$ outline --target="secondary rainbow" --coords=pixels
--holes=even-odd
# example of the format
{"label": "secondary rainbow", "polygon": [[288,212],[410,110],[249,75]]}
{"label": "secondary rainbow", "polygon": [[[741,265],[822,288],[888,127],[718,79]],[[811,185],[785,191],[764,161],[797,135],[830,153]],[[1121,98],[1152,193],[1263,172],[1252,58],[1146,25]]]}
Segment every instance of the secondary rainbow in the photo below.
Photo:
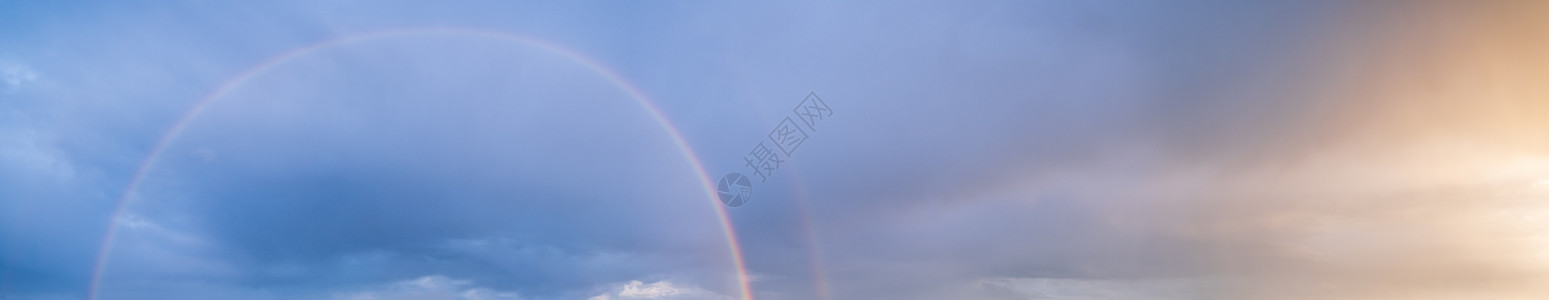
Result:
{"label": "secondary rainbow", "polygon": [[561,46],[531,38],[502,32],[462,28],[412,28],[371,32],[344,36],[304,46],[271,58],[246,70],[220,85],[211,93],[201,99],[181,115],[169,130],[162,135],[136,170],[121,196],[117,201],[97,255],[89,286],[88,299],[95,300],[99,295],[102,277],[106,269],[106,262],[113,244],[119,221],[135,192],[167,147],[204,109],[230,91],[251,79],[278,65],[323,49],[369,40],[387,37],[419,34],[434,35],[459,35],[488,38],[515,42],[545,50],[567,58],[599,73],[624,90],[663,128],[694,171],[709,204],[714,208],[735,267],[741,299],[753,300],[745,264],[735,230],[724,207],[720,204],[716,190],[698,157],[676,127],[646,95],[616,72],[597,61]]}

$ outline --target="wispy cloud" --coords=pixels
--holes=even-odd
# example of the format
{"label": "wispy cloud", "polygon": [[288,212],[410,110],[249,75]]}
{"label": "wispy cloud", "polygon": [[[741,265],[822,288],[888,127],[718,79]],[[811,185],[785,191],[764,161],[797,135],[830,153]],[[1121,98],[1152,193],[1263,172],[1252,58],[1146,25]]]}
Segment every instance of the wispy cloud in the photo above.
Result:
{"label": "wispy cloud", "polygon": [[513,292],[506,292],[474,286],[469,281],[454,279],[439,275],[429,275],[414,279],[401,281],[356,291],[337,293],[331,299],[340,300],[422,300],[440,299],[449,300],[519,300],[526,299]]}
{"label": "wispy cloud", "polygon": [[666,280],[648,283],[636,280],[611,288],[607,292],[588,298],[588,300],[620,300],[643,299],[679,300],[727,300],[736,298],[691,286],[680,286]]}
{"label": "wispy cloud", "polygon": [[0,81],[4,81],[6,85],[4,89],[7,92],[14,92],[29,83],[38,79],[39,75],[38,73],[25,65],[13,64],[0,62]]}

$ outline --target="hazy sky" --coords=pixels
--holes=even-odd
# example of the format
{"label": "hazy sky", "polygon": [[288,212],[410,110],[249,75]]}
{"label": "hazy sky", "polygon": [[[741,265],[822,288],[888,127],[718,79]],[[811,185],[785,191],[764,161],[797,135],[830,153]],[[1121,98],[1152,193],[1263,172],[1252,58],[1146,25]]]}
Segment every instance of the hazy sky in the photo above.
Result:
{"label": "hazy sky", "polygon": [[[0,299],[1102,299],[1538,299],[1549,293],[1549,4],[1526,1],[1200,1],[704,2],[656,1],[435,2],[367,1],[99,1],[26,3],[0,2]],[[754,177],[751,202],[736,208],[722,206],[712,190],[724,173],[753,175],[744,160],[810,93],[822,97],[834,114],[803,131],[809,138],[766,179]]]}

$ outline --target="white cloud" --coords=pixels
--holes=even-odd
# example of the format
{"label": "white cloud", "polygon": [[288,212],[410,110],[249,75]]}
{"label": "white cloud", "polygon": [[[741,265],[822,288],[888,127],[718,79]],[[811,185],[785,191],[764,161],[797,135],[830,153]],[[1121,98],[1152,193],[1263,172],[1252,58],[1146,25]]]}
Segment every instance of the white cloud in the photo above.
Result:
{"label": "white cloud", "polygon": [[677,288],[673,287],[671,283],[666,281],[661,281],[649,284],[644,284],[640,281],[633,281],[625,285],[623,290],[618,293],[622,297],[634,297],[651,299],[675,295],[681,293]]}
{"label": "white cloud", "polygon": [[718,300],[735,298],[692,286],[678,286],[666,280],[650,283],[634,280],[616,287],[605,293],[587,299],[590,300],[619,300],[642,299],[681,300],[690,300],[711,299]]}
{"label": "white cloud", "polygon": [[1135,280],[1077,279],[1069,278],[985,278],[973,282],[970,287],[980,292],[996,291],[1009,293],[1023,299],[1054,299],[1077,300],[1118,299],[1199,299],[1199,284],[1191,280],[1175,279]]}
{"label": "white cloud", "polygon": [[39,77],[36,72],[26,66],[10,64],[6,64],[0,67],[0,80],[3,80],[5,84],[5,91],[10,92],[15,90],[27,83],[35,80]]}
{"label": "white cloud", "polygon": [[450,278],[440,275],[430,275],[415,279],[396,282],[364,290],[335,294],[333,299],[344,300],[460,300],[514,300],[525,299],[513,292],[505,292],[482,287],[472,286],[470,281]]}
{"label": "white cloud", "polygon": [[0,166],[6,166],[21,170],[26,170],[35,175],[48,175],[58,180],[66,180],[74,177],[76,168],[67,157],[52,145],[54,137],[42,131],[22,129],[6,129],[0,128]]}

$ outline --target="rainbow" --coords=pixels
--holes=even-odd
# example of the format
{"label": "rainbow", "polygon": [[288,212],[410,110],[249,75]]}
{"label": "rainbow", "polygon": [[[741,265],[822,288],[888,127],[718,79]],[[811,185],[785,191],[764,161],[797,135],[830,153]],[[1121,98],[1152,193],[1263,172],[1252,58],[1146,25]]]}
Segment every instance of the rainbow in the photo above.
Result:
{"label": "rainbow", "polygon": [[624,90],[663,128],[696,174],[708,204],[714,207],[735,269],[741,300],[752,300],[748,274],[736,233],[725,208],[718,200],[717,192],[698,156],[689,145],[680,132],[645,94],[615,71],[582,54],[558,45],[527,37],[494,31],[460,28],[414,28],[380,31],[344,36],[300,47],[271,58],[238,74],[220,85],[212,92],[201,99],[179,117],[172,127],[159,138],[145,159],[141,162],[118,200],[111,216],[92,271],[87,299],[94,300],[98,298],[106,265],[119,223],[134,193],[162,154],[177,137],[204,110],[227,93],[251,79],[279,65],[324,49],[375,39],[408,35],[458,35],[487,38],[513,42],[545,50],[557,54],[599,73]]}
{"label": "rainbow", "polygon": [[[810,215],[810,208],[807,203],[809,199],[807,189],[800,179],[790,181],[790,185],[796,192],[795,202],[797,210],[801,217],[802,230],[804,234],[809,262],[809,267],[813,277],[813,287],[818,300],[829,300],[831,297],[824,268],[823,255],[820,251],[821,247],[818,243],[817,231],[812,223]],[[796,178],[801,178],[797,168],[792,168],[788,171]]]}

